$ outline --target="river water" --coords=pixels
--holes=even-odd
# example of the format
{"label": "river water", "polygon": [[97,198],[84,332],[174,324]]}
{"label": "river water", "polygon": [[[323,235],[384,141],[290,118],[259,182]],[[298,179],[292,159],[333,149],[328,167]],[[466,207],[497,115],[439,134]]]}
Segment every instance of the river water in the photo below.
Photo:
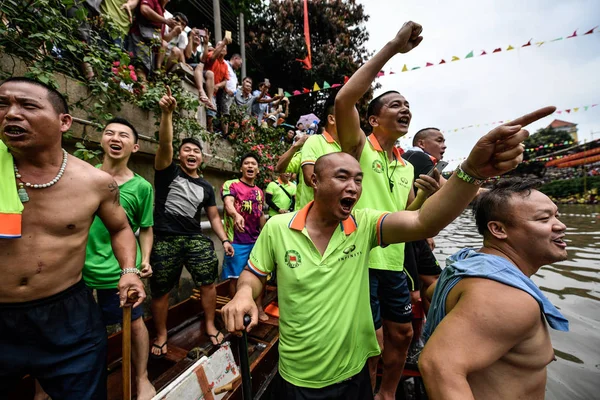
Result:
{"label": "river water", "polygon": [[[550,300],[570,322],[570,332],[560,332],[550,329],[551,337],[557,360],[548,366],[548,379],[546,393],[546,400],[580,400],[600,399],[600,206],[568,205],[560,205],[561,220],[567,225],[566,241],[568,245],[568,260],[543,267],[532,278]],[[464,247],[481,247],[482,239],[477,231],[471,211],[466,211],[436,237],[436,256],[441,265],[445,266],[445,258]]]}

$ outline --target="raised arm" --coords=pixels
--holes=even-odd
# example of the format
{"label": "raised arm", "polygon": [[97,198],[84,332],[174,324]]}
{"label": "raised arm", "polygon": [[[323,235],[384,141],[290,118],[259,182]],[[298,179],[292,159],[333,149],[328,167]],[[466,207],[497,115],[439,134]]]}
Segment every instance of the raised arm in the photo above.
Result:
{"label": "raised arm", "polygon": [[172,96],[170,87],[167,85],[167,94],[163,96],[159,102],[159,105],[161,109],[161,117],[159,129],[159,143],[155,158],[155,170],[161,170],[165,169],[172,163],[174,150],[172,142],[173,140],[173,112],[177,105],[175,98]]}
{"label": "raised arm", "polygon": [[365,143],[366,137],[360,126],[360,117],[355,105],[368,90],[376,77],[386,63],[397,53],[405,53],[418,46],[422,39],[421,35],[422,26],[411,21],[404,24],[394,39],[386,44],[376,55],[354,73],[350,79],[342,88],[336,97],[335,104],[335,115],[339,140],[343,151],[350,154],[359,160]]}
{"label": "raised arm", "polygon": [[[382,228],[383,239],[384,243],[391,243],[406,242],[424,239],[435,236],[442,229],[454,220],[468,205],[478,192],[479,186],[467,182],[460,178],[454,173],[438,192],[427,199],[419,211],[403,211],[390,214],[385,218]],[[555,107],[546,107],[535,111],[494,129],[480,139],[476,144],[462,166],[463,171],[477,179],[484,179],[494,176],[501,175],[517,167],[522,160],[523,149],[522,142],[530,135],[527,131],[520,128],[551,114],[555,111]]]}
{"label": "raised arm", "polygon": [[[135,236],[129,225],[126,214],[120,204],[120,193],[118,185],[111,176],[100,171],[95,186],[99,192],[101,200],[97,212],[98,216],[104,224],[110,235],[113,252],[122,269],[129,268],[136,269],[136,255],[137,249]],[[126,303],[128,290],[132,290],[138,293],[138,300],[134,306],[141,304],[146,297],[143,284],[138,276],[133,273],[127,273],[120,278],[118,287],[121,307]]]}
{"label": "raised arm", "polygon": [[167,19],[155,12],[149,5],[145,4],[140,4],[140,12],[143,17],[151,22],[155,22],[159,23],[166,24],[171,28],[175,28],[176,22],[172,19]]}
{"label": "raised arm", "polygon": [[436,328],[424,348],[419,359],[419,366],[429,398],[433,400],[458,400],[475,399],[467,379],[470,374],[480,371],[493,364],[516,345],[531,335],[535,328],[541,321],[539,305],[530,295],[523,291],[487,279],[473,278],[459,282],[453,291],[460,290],[457,303]]}
{"label": "raised arm", "polygon": [[275,168],[275,172],[280,173],[286,172],[286,170],[290,162],[293,158],[296,153],[300,150],[308,138],[308,135],[304,135],[298,139],[285,153],[280,156],[278,160]]}

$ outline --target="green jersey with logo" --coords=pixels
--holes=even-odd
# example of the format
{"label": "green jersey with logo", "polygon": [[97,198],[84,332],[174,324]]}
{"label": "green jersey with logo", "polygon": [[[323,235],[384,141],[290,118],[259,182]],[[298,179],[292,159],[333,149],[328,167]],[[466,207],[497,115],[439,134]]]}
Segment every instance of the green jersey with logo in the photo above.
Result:
{"label": "green jersey with logo", "polygon": [[320,388],[340,382],[359,373],[369,358],[380,353],[376,339],[369,301],[369,287],[368,260],[371,249],[381,244],[381,224],[388,213],[367,209],[357,210],[335,230],[323,255],[319,253],[309,236],[305,225],[308,212],[313,203],[311,202],[298,212],[278,215],[270,219],[263,229],[250,255],[248,266],[256,275],[265,276],[277,268],[280,340],[279,349],[279,372],[285,380],[297,386],[311,388]]}
{"label": "green jersey with logo", "polygon": [[[393,212],[405,210],[409,194],[412,189],[414,169],[410,163],[403,160],[399,151],[394,147],[394,160],[390,162],[386,153],[381,147],[375,136],[371,134],[366,141],[360,159],[360,165],[364,175],[362,183],[362,194],[358,202],[355,206],[356,209],[367,208]],[[385,248],[377,248],[372,251],[369,261],[369,267],[375,269],[398,271],[404,270],[404,243],[390,245]]]}

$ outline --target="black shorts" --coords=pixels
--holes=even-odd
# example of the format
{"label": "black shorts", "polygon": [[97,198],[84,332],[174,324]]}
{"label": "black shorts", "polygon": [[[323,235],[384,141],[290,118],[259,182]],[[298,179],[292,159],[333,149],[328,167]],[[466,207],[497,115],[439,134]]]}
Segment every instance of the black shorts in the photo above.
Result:
{"label": "black shorts", "polygon": [[107,395],[106,365],[107,355],[107,337],[100,310],[92,295],[91,291],[82,280],[64,291],[44,299],[20,303],[0,303],[0,399],[4,399],[27,373],[38,380],[42,387],[52,399],[71,400],[106,399]]}
{"label": "black shorts", "polygon": [[[123,309],[120,305],[120,297],[117,289],[96,289],[98,303],[101,309],[104,324],[107,326],[118,324],[122,324],[123,320]],[[140,305],[132,309],[131,316],[131,321],[134,321],[143,316],[143,306]]]}
{"label": "black shorts", "polygon": [[341,382],[318,389],[300,387],[290,383],[285,380],[277,373],[273,380],[269,400],[364,400],[373,399],[373,395],[368,367],[366,363],[361,372],[348,379]]}
{"label": "black shorts", "polygon": [[439,275],[442,271],[437,260],[430,247],[426,240],[421,240],[419,241],[411,242],[415,253],[415,255],[418,273],[421,275],[426,275],[430,276]]}
{"label": "black shorts", "polygon": [[152,266],[153,272],[150,282],[152,297],[156,298],[168,293],[178,284],[184,264],[190,273],[196,285],[199,286],[212,284],[216,281],[218,272],[218,259],[214,249],[214,243],[207,237],[200,234],[194,235],[155,235],[150,262]]}
{"label": "black shorts", "polygon": [[407,281],[407,277],[404,271],[391,271],[385,270],[369,269],[371,307],[374,324],[376,330],[382,327],[382,319],[399,323],[410,323],[412,320],[412,306],[410,297],[410,293]]}

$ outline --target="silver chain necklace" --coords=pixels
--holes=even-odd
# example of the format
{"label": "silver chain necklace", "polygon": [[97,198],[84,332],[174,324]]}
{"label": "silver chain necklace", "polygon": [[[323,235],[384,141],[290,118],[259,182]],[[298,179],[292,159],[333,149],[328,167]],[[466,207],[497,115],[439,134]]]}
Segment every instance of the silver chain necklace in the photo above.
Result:
{"label": "silver chain necklace", "polygon": [[40,189],[50,187],[57,183],[63,175],[67,165],[68,154],[66,150],[62,149],[63,155],[63,160],[60,168],[58,173],[54,179],[47,183],[43,184],[33,184],[29,182],[25,182],[21,180],[21,175],[18,170],[16,163],[14,163],[14,168],[15,176],[18,181],[17,183],[18,187],[18,193],[20,201],[24,203],[25,202],[29,201],[29,197],[25,188]]}

